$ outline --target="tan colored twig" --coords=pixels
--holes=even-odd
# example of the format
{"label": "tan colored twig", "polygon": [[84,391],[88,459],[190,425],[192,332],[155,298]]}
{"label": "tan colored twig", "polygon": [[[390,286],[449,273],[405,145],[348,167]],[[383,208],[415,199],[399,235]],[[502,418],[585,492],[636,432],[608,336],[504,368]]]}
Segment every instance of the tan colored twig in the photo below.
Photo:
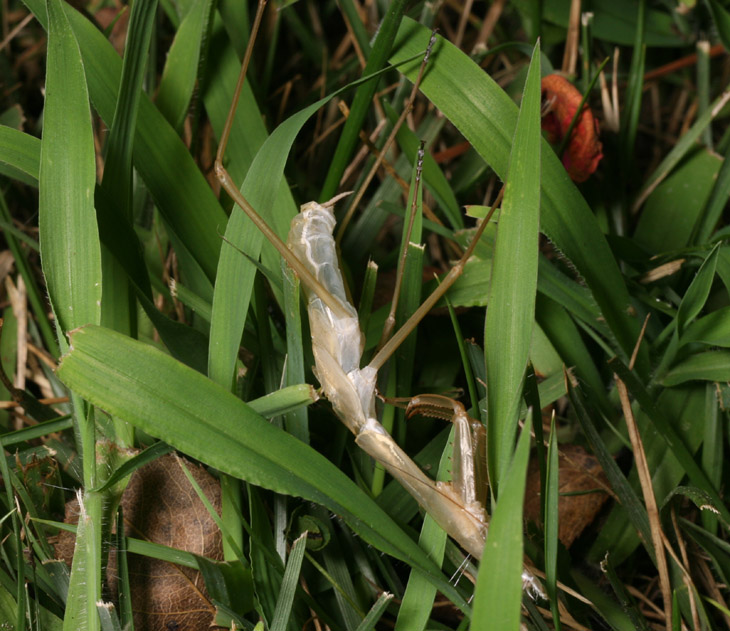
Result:
{"label": "tan colored twig", "polygon": [[688,591],[691,612],[694,630],[698,630],[701,628],[696,599],[697,590],[689,571],[690,564],[685,542],[677,519],[676,511],[673,504],[670,509],[671,520],[681,557],[681,563],[679,564],[683,572],[683,580]]}
{"label": "tan colored twig", "polygon": [[660,279],[674,274],[681,269],[686,260],[685,258],[681,258],[663,264],[646,272],[639,278],[639,282],[643,284],[654,282]]}
{"label": "tan colored twig", "polygon": [[458,48],[461,48],[469,16],[471,12],[474,0],[466,0],[460,18],[456,35],[452,43]]}
{"label": "tan colored twig", "polygon": [[562,65],[562,72],[570,76],[574,76],[576,71],[579,44],[580,30],[581,0],[572,0],[569,17],[568,29]]}
{"label": "tan colored twig", "polygon": [[659,511],[653,489],[650,472],[648,466],[642,440],[636,424],[626,387],[622,380],[615,376],[622,408],[626,421],[635,461],[650,524],[652,542],[655,554],[664,606],[665,623],[667,631],[671,631],[672,611],[671,583],[669,577],[668,567],[664,551],[664,537],[661,526]]}
{"label": "tan colored twig", "polygon": [[483,22],[474,47],[475,51],[488,48],[488,41],[502,13],[506,3],[506,0],[495,0],[490,6]]}

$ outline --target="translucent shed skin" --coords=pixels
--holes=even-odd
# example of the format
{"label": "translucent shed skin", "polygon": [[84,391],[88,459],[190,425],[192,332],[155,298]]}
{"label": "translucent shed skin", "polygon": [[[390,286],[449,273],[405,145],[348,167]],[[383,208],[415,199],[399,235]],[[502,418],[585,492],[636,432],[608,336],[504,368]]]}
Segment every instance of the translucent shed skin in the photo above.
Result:
{"label": "translucent shed skin", "polygon": [[486,537],[488,518],[482,502],[477,499],[475,452],[484,451],[476,446],[478,433],[460,403],[439,397],[424,396],[411,402],[411,408],[443,405],[442,399],[453,405],[450,419],[456,426],[454,453],[454,483],[436,482],[427,477],[399,446],[378,421],[375,414],[375,391],[377,372],[371,367],[359,368],[365,339],[360,330],[356,311],[347,300],[338,264],[332,231],[335,225],[334,215],[329,207],[311,202],[302,206],[300,213],[293,219],[288,239],[289,248],[327,290],[341,302],[348,316],[340,318],[316,296],[305,287],[317,376],[337,415],[353,434],[358,445],[386,468],[443,529],[477,559],[481,558]]}

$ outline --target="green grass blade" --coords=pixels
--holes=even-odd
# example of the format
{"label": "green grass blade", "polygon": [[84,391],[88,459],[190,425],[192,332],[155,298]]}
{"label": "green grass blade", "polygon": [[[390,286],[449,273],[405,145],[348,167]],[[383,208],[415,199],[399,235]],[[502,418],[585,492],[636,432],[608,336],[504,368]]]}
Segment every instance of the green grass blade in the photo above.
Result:
{"label": "green grass blade", "polygon": [[537,281],[540,204],[540,150],[541,146],[540,113],[540,52],[537,44],[532,57],[515,134],[506,188],[498,225],[485,326],[485,351],[487,370],[489,450],[488,464],[494,493],[498,494],[500,481],[510,461],[515,437],[524,376],[531,342]]}
{"label": "green grass blade", "polygon": [[[333,197],[337,191],[341,177],[359,140],[359,133],[372,102],[379,80],[372,79],[359,87],[353,99],[349,114],[330,165],[320,196],[320,201],[326,201]],[[370,52],[366,66],[363,71],[363,76],[367,76],[379,71],[386,64],[407,5],[407,0],[393,0],[388,7]],[[427,50],[425,44],[422,50]]]}
{"label": "green grass blade", "polygon": [[101,621],[101,631],[122,631],[122,629],[115,609],[113,604],[109,602],[99,602],[97,605],[97,611]]}
{"label": "green grass blade", "polygon": [[[241,252],[254,259],[258,257],[262,247],[263,236],[241,209],[235,206],[228,223],[225,234],[226,243],[221,252],[216,279],[211,323],[208,373],[211,379],[225,386],[232,383],[235,362],[250,300],[256,268]],[[340,92],[338,91],[301,110],[279,125],[271,135],[265,139],[247,171],[241,191],[253,208],[258,210],[280,238],[285,239],[295,211],[291,194],[283,178],[287,158],[298,133],[309,118]],[[245,159],[241,157],[238,162],[242,172]],[[271,264],[269,269],[278,269],[278,261],[275,267]],[[219,96],[212,101],[219,105]],[[247,109],[255,107],[253,101]]]}
{"label": "green grass blade", "polygon": [[167,56],[156,100],[157,107],[173,128],[180,130],[189,106],[197,78],[202,43],[210,18],[212,0],[205,0],[194,5],[181,22]]}
{"label": "green grass blade", "polygon": [[[79,47],[60,0],[50,0],[47,4],[49,27],[44,124],[39,173],[39,229],[42,266],[58,329],[59,347],[67,348],[66,333],[80,325],[100,322],[102,290],[101,250],[94,206],[94,190],[96,178],[95,155],[85,69]],[[79,601],[67,610],[63,629],[98,629],[99,620],[95,607],[101,596],[101,498],[87,491],[84,496],[85,506],[83,536],[78,537],[69,590],[69,601]],[[73,396],[77,437],[84,464],[84,483],[89,487],[95,485],[94,424],[83,401]]]}
{"label": "green grass blade", "polygon": [[[723,463],[724,457],[723,432],[724,419],[719,401],[716,392],[716,384],[708,383],[705,388],[705,424],[701,458],[702,471],[707,474],[713,489],[721,487],[722,481]],[[712,534],[716,534],[717,517],[704,511],[702,517],[702,522],[705,528]],[[723,516],[726,522],[728,511],[725,505],[721,504],[725,514]],[[714,499],[713,504],[718,500]]]}
{"label": "green grass blade", "polygon": [[645,617],[640,612],[634,598],[627,592],[626,587],[616,573],[614,566],[613,559],[609,556],[602,568],[623,610],[629,617],[636,631],[650,631]]}
{"label": "green grass blade", "polygon": [[730,194],[730,148],[727,149],[724,158],[708,201],[701,215],[699,224],[696,229],[696,235],[692,242],[698,244],[703,244],[708,240],[715,229],[722,215],[725,205],[727,199]]}
{"label": "green grass blade", "polygon": [[173,280],[170,284],[170,289],[171,297],[178,300],[184,305],[193,311],[205,322],[209,323],[211,318],[211,304],[194,292],[189,289],[183,284]]}
{"label": "green grass blade", "polygon": [[[591,5],[591,10],[594,14],[592,29],[594,38],[631,47],[636,40],[637,22],[635,16],[636,1],[632,0],[595,0]],[[646,12],[646,23],[644,40],[647,46],[658,47],[663,46],[668,48],[686,46],[686,41],[676,29],[676,18],[663,10],[657,5],[657,9],[649,8]],[[547,0],[543,5],[543,17],[547,23],[557,24],[565,28],[568,28],[571,0]]]}
{"label": "green grass blade", "polygon": [[619,141],[621,156],[621,166],[624,170],[623,176],[625,181],[628,179],[633,161],[637,128],[643,90],[643,77],[645,64],[646,48],[644,41],[646,6],[646,0],[640,0],[638,4],[633,49],[629,74],[629,80],[626,92],[626,106],[622,114]]}
{"label": "green grass blade", "polygon": [[677,314],[676,326],[678,334],[681,338],[687,325],[693,321],[705,305],[710,294],[715,275],[721,243],[718,243],[706,257],[697,273],[682,299]]}
{"label": "green grass blade", "polygon": [[673,148],[645,181],[635,200],[633,207],[633,211],[637,211],[651,193],[672,171],[698,140],[705,129],[730,98],[730,92],[725,92],[715,99],[707,111],[698,118],[692,126],[676,143]]}
{"label": "green grass blade", "polygon": [[[697,59],[697,85],[698,113],[701,115],[709,109],[710,95],[710,42],[703,37],[696,43]],[[708,149],[713,150],[712,128],[709,125],[702,134],[702,142]]]}
{"label": "green grass blade", "polygon": [[[423,170],[422,183],[430,190],[443,213],[454,230],[463,229],[464,223],[456,197],[446,177],[430,152],[426,150],[423,160]],[[398,144],[412,164],[416,163],[420,142],[420,138],[404,124],[398,131],[396,138]],[[386,103],[385,108],[392,125],[398,120],[398,113]]]}
{"label": "green grass blade", "polygon": [[[352,629],[360,625],[366,614],[356,592],[351,570],[347,562],[344,543],[339,537],[332,537],[327,545],[322,551],[325,569],[328,579],[333,588],[339,614],[344,622],[345,628]],[[326,517],[326,512],[318,508],[316,515],[323,521]]]}
{"label": "green grass blade", "polygon": [[671,338],[658,366],[655,371],[654,380],[661,381],[666,376],[667,370],[675,361],[679,348],[684,344],[682,339],[686,326],[692,322],[703,308],[709,296],[716,273],[721,243],[717,243],[705,259],[685,293],[678,308],[676,318],[672,320],[666,330],[673,329]]}
{"label": "green grass blade", "polygon": [[676,386],[693,380],[724,382],[730,381],[730,351],[721,351],[717,350],[697,353],[678,363],[663,376],[660,383],[668,387]]}
{"label": "green grass blade", "polygon": [[293,411],[315,402],[318,400],[318,396],[314,388],[308,384],[297,384],[288,386],[253,400],[246,402],[255,412],[266,418],[271,418],[281,415],[285,415]]}
{"label": "green grass blade", "polygon": [[40,141],[34,137],[10,127],[0,125],[0,173],[6,176],[32,186],[37,186],[38,167],[40,152]]}
{"label": "green grass blade", "polygon": [[87,598],[85,591],[86,567],[87,560],[84,551],[86,542],[90,536],[88,531],[89,521],[82,510],[80,515],[76,531],[75,550],[72,564],[70,581],[64,618],[63,631],[84,630],[90,628],[88,619]]}
{"label": "green grass blade", "polygon": [[592,295],[582,284],[571,279],[553,265],[545,256],[541,254],[539,260],[538,290],[542,293],[563,306],[571,315],[582,320],[605,337],[610,338],[611,332],[602,320],[600,311]]}
{"label": "green grass blade", "polygon": [[613,408],[606,395],[603,380],[598,368],[586,345],[574,320],[563,307],[546,296],[538,295],[536,302],[536,318],[538,324],[546,334],[566,366],[576,371],[576,375],[586,387],[590,389],[591,398],[605,413],[610,414]]}
{"label": "green grass blade", "polygon": [[[639,322],[628,314],[629,297],[624,280],[593,213],[553,152],[546,149],[542,154],[542,179],[541,230],[574,265],[586,282],[625,355],[631,354],[639,331]],[[506,178],[511,145],[518,111],[507,94],[480,68],[449,43],[439,38],[433,52],[435,59],[424,76],[420,89],[451,121],[502,179]],[[390,63],[400,62],[424,50],[430,37],[430,31],[405,17],[398,36]],[[409,64],[401,69],[412,81],[418,73],[418,64]],[[646,356],[642,350],[636,363],[641,373],[649,367]]]}
{"label": "green grass blade", "polygon": [[[304,352],[304,342],[302,331],[300,288],[298,277],[282,260],[282,269],[284,280],[284,305],[286,328],[287,351],[285,381],[288,386],[305,383]],[[287,431],[304,442],[309,444],[309,433],[308,420],[306,408],[301,407],[286,414],[284,421]]]}
{"label": "green grass blade", "polygon": [[[420,573],[412,572],[409,579],[399,610],[394,631],[422,631],[427,626],[436,593],[435,587],[430,583]],[[427,514],[424,519],[419,539],[419,544],[423,549],[427,550],[430,557],[439,567],[443,562],[444,554],[447,538],[446,532]],[[443,481],[448,481],[450,477],[451,459],[453,444],[453,432],[451,432],[451,439],[443,453],[440,460],[437,479]]]}
{"label": "green grass blade", "polygon": [[730,47],[730,12],[717,0],[708,0],[708,4],[716,27],[723,44],[726,48]]}
{"label": "green grass blade", "polygon": [[[402,269],[397,270],[402,274],[401,290],[396,315],[396,332],[418,308],[421,302],[424,248],[421,244],[422,234],[423,200],[423,191],[422,182],[416,183],[418,178],[423,176],[419,171],[419,162],[422,169],[422,155],[414,163],[410,191],[406,207],[406,218],[403,224],[400,255],[403,262]],[[395,357],[396,381],[396,396],[407,396],[412,392],[411,387],[415,365],[417,333],[415,329],[401,344]],[[409,235],[408,231],[413,210],[413,221]],[[404,414],[400,412],[399,417],[404,420]]]}
{"label": "green grass blade", "polygon": [[523,506],[530,444],[531,416],[528,415],[510,465],[504,476],[500,495],[492,515],[476,587],[474,607],[471,629],[483,631],[515,631],[520,629],[520,611],[523,592],[522,585],[523,559]]}
{"label": "green grass blade", "polygon": [[600,587],[575,570],[572,575],[582,594],[589,598],[596,608],[596,609],[611,626],[615,631],[636,631],[637,627],[626,612],[626,610],[607,594],[603,586]]}
{"label": "green grass blade", "polygon": [[212,561],[205,557],[197,556],[198,567],[203,575],[210,598],[217,607],[218,619],[218,624],[223,625],[220,617],[222,605],[231,611],[234,615],[242,616],[254,609],[254,597],[253,582],[250,567],[237,561]]}
{"label": "green grass blade", "polygon": [[244,56],[250,33],[252,17],[248,3],[242,3],[235,0],[223,0],[218,2],[218,9],[222,18],[223,23],[237,54],[241,60]]}
{"label": "green grass blade", "polygon": [[59,328],[59,336],[81,325],[100,322],[101,264],[99,240],[93,201],[96,172],[94,146],[84,68],[77,43],[60,2],[56,1],[49,3],[50,25],[46,88],[46,102],[39,177],[39,226],[42,264],[49,294]]}
{"label": "green grass blade", "polygon": [[121,623],[125,628],[134,631],[133,617],[129,570],[128,563],[128,543],[124,523],[124,509],[120,506],[117,511],[116,516],[116,531],[114,535],[115,539],[118,580],[118,604],[120,613]]}
{"label": "green grass blade", "polygon": [[[156,14],[157,0],[137,0],[132,6],[122,67],[121,84],[108,140],[104,172],[100,194],[115,207],[112,211],[120,221],[132,222],[133,158],[134,132]],[[101,322],[106,326],[137,337],[137,303],[123,266],[107,248],[102,253],[102,266],[104,279]],[[134,441],[133,430],[125,424],[114,421],[116,439],[122,446],[131,446]],[[122,238],[125,233],[119,233],[115,238]]]}
{"label": "green grass blade", "polygon": [[559,457],[555,418],[552,418],[547,460],[547,480],[545,486],[545,517],[544,524],[546,589],[550,602],[550,606],[556,631],[560,631],[561,627],[558,603],[557,577],[559,516],[558,506],[559,498]]}
{"label": "green grass blade", "polygon": [[125,462],[112,473],[102,486],[94,490],[100,493],[110,489],[126,478],[130,476],[133,472],[160,457],[173,451],[173,448],[163,442],[157,442]]}
{"label": "green grass blade", "polygon": [[[97,186],[95,200],[101,241],[112,253],[126,271],[136,291],[140,302],[173,355],[188,364],[202,369],[205,365],[204,350],[201,345],[204,340],[200,333],[168,318],[158,311],[153,303],[148,272],[143,259],[142,247],[131,225],[117,213],[110,198],[101,188]],[[40,164],[40,141],[26,134],[5,134],[0,126],[0,149],[5,139],[13,149],[9,154],[16,161],[13,165],[20,166],[37,181]],[[39,291],[29,290],[29,297],[36,313],[40,326],[45,338],[49,338],[50,326],[45,315],[45,307]],[[26,284],[31,288],[36,285],[34,277],[23,263],[24,257],[16,256],[17,265],[26,278]],[[51,343],[47,342],[48,348],[54,349],[55,340]],[[11,247],[13,239],[9,236]]]}
{"label": "green grass blade", "polygon": [[254,590],[258,600],[257,607],[262,618],[269,624],[273,616],[276,606],[277,597],[281,590],[284,569],[284,561],[280,556],[277,550],[267,508],[263,501],[262,494],[259,489],[247,483],[248,507],[251,526],[251,544],[249,552],[249,557],[254,585]]}
{"label": "green grass blade", "polygon": [[[605,473],[613,490],[616,494],[623,507],[627,511],[632,524],[641,535],[643,542],[651,542],[649,521],[645,508],[614,460],[597,430],[580,391],[569,386],[569,396],[588,442]],[[648,553],[653,558],[653,550],[650,544],[645,546]]]}
{"label": "green grass blade", "polygon": [[[614,507],[595,538],[588,553],[588,558],[598,562],[609,550],[616,565],[623,563],[640,543],[639,537],[646,512],[643,508],[634,505],[634,499],[621,486],[621,480],[617,486],[602,459],[600,461],[621,504]],[[657,398],[658,410],[669,410],[665,417],[670,420],[691,453],[695,453],[699,448],[704,432],[705,389],[703,384],[682,387],[661,389]],[[659,498],[665,497],[677,487],[688,473],[668,450],[665,441],[658,438],[656,429],[649,424],[642,409],[636,416],[638,427],[641,432],[655,495]],[[640,492],[636,471],[629,473],[629,490],[635,489],[634,495]],[[600,452],[592,445],[594,453],[598,456]],[[653,545],[648,554],[653,555]],[[605,444],[598,449],[605,450]]]}
{"label": "green grass blade", "polygon": [[28,441],[70,428],[72,423],[71,419],[67,417],[62,417],[57,420],[47,421],[18,430],[3,434],[0,438],[0,445],[4,447]]}
{"label": "green grass blade", "polygon": [[[25,578],[25,561],[23,553],[23,542],[21,538],[22,521],[16,508],[12,484],[5,482],[6,504],[7,512],[3,519],[10,515],[13,534],[13,542],[15,550],[14,561],[15,594],[14,611],[7,617],[8,621],[12,620],[17,631],[24,631],[26,627],[25,607],[26,603]],[[10,480],[11,476],[8,461],[4,448],[0,453],[0,472],[5,480]],[[12,599],[11,595],[7,594],[8,598]]]}
{"label": "green grass blade", "polygon": [[379,597],[366,616],[358,626],[356,631],[370,631],[375,628],[375,625],[385,612],[387,607],[393,598],[393,594],[384,591]]}
{"label": "green grass blade", "polygon": [[[652,254],[660,254],[683,249],[692,243],[692,236],[708,212],[714,215],[713,225],[709,226],[710,232],[717,221],[716,209],[710,209],[709,198],[714,186],[718,185],[718,193],[728,186],[728,182],[720,182],[718,175],[724,161],[717,155],[705,149],[690,146],[688,154],[656,187],[647,198],[639,216],[632,237],[636,244]],[[718,201],[715,197],[713,204],[717,205]],[[710,235],[706,233],[705,242]]]}
{"label": "green grass blade", "polygon": [[59,377],[71,387],[108,411],[163,439],[182,451],[226,473],[281,493],[299,496],[321,504],[344,518],[355,531],[382,550],[412,564],[437,584],[438,588],[460,607],[468,609],[458,592],[442,578],[440,572],[419,547],[394,524],[378,505],[328,461],[305,444],[265,421],[231,393],[152,347],[99,327],[86,327],[74,333],[72,350],[64,359],[58,370]]}
{"label": "green grass blade", "polygon": [[[209,279],[214,279],[221,242],[219,231],[226,221],[226,217],[206,181],[181,140],[148,98],[144,94],[140,100],[134,147],[134,163],[170,228],[184,243]],[[67,15],[81,51],[92,103],[104,121],[110,125],[115,109],[121,73],[121,59],[97,27],[79,13],[69,7]],[[27,0],[26,4],[42,24],[46,24],[46,13],[41,0]]]}
{"label": "green grass blade", "polygon": [[[225,229],[226,244],[222,248],[217,266],[210,334],[208,372],[211,379],[223,385],[231,384],[240,341],[251,298],[256,267],[235,248],[258,260],[264,238],[241,209],[235,206]],[[244,181],[241,190],[244,196],[261,214],[280,237],[285,238],[296,207],[283,176],[284,165],[289,152],[285,139],[281,145],[271,144],[266,152],[262,146],[267,140],[267,133],[249,85],[245,83],[227,151],[226,165],[234,181]],[[222,26],[217,19],[214,29],[214,44],[222,47],[213,65],[215,73],[204,96],[204,101],[214,129],[222,129],[230,104],[240,64],[229,44],[223,41]],[[270,269],[279,270],[278,255],[265,263]],[[254,168],[252,163],[257,155],[259,167]],[[271,160],[270,165],[262,164],[267,160]],[[288,141],[293,144],[294,136]]]}
{"label": "green grass blade", "polygon": [[115,200],[119,210],[127,220],[131,220],[132,170],[132,162],[134,139],[134,133],[152,32],[156,16],[157,0],[137,0],[132,7],[122,67],[120,87],[109,135],[102,187],[111,199]]}

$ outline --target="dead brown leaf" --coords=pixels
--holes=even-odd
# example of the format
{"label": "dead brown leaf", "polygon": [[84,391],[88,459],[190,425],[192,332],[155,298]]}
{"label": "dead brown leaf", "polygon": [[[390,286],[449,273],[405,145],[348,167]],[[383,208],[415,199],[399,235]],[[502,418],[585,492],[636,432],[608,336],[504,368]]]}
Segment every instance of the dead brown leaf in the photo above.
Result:
{"label": "dead brown leaf", "polygon": [[[221,494],[219,482],[203,468],[172,455],[166,455],[136,471],[122,497],[126,535],[162,544],[214,559],[222,559],[222,543],[220,531],[184,474],[180,463],[183,462],[218,513],[221,508]],[[136,631],[197,631],[208,628],[214,620],[215,611],[207,596],[202,577],[198,571],[147,557],[130,554],[128,558],[132,607],[134,612],[134,622]],[[73,555],[74,535],[62,531],[56,544],[56,556],[70,564]],[[78,518],[78,502],[73,500],[66,505],[66,523],[75,523]],[[116,592],[116,564],[112,553],[107,575],[111,591]]]}
{"label": "dead brown leaf", "polygon": [[[592,522],[609,495],[603,489],[608,488],[608,483],[596,458],[577,445],[561,445],[559,456],[559,491],[560,495],[558,503],[559,519],[559,540],[568,549],[586,527]],[[540,477],[537,459],[533,456],[529,464],[524,512],[525,518],[536,523],[540,523],[540,505],[542,501],[540,493]]]}

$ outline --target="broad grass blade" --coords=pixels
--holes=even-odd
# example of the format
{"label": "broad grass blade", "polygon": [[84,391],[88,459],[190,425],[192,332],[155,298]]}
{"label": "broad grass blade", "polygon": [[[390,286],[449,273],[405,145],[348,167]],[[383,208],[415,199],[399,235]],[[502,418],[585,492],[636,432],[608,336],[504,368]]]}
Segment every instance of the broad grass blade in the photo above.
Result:
{"label": "broad grass blade", "polygon": [[294,600],[294,596],[298,585],[300,573],[306,547],[307,533],[305,532],[294,542],[286,567],[274,615],[271,624],[271,631],[285,631],[289,618]]}
{"label": "broad grass blade", "polygon": [[488,463],[493,492],[499,495],[499,484],[511,458],[516,430],[524,377],[532,335],[537,278],[539,245],[541,149],[540,110],[540,51],[538,43],[533,53],[515,133],[505,193],[500,214],[493,262],[488,306],[485,323],[485,350],[487,371],[489,452]]}
{"label": "broad grass blade", "polygon": [[669,387],[676,386],[691,381],[697,380],[719,382],[730,382],[730,352],[718,350],[697,353],[680,362],[667,372],[659,382],[663,385]]}
{"label": "broad grass blade", "polygon": [[342,517],[361,536],[385,552],[408,562],[434,582],[440,591],[466,611],[468,607],[461,596],[441,575],[440,571],[418,546],[389,518],[377,504],[328,460],[300,441],[267,422],[227,390],[154,348],[102,327],[84,327],[73,334],[73,349],[64,359],[57,373],[67,385],[103,408],[169,443],[184,452],[224,472],[280,493],[299,496],[321,504]]}
{"label": "broad grass blade", "polygon": [[531,415],[528,415],[510,466],[504,477],[503,488],[492,516],[475,592],[475,601],[471,629],[483,631],[517,631],[520,627],[520,612],[523,593],[522,581],[523,563],[523,507],[530,443]]}
{"label": "broad grass blade", "polygon": [[65,333],[79,326],[100,321],[101,281],[101,255],[94,203],[94,189],[96,181],[95,154],[85,73],[78,46],[60,1],[49,2],[49,35],[44,124],[39,177],[39,227],[42,265],[51,302],[56,318],[61,346],[65,346]]}
{"label": "broad grass blade", "polygon": [[37,186],[39,156],[41,142],[35,137],[10,127],[0,125],[0,174],[7,176],[32,186]]}
{"label": "broad grass blade", "polygon": [[[49,26],[44,124],[39,173],[39,223],[41,260],[49,296],[56,320],[59,345],[62,350],[68,348],[66,333],[81,325],[100,322],[102,290],[101,250],[94,206],[94,190],[96,182],[95,154],[85,70],[77,41],[69,24],[63,4],[58,0],[49,0],[46,4]],[[101,497],[85,491],[79,521],[82,532],[77,538],[68,596],[69,607],[64,620],[64,631],[100,628],[95,604],[101,597]],[[94,423],[84,402],[74,395],[73,401],[79,447],[83,458],[84,482],[87,487],[95,485]]]}
{"label": "broad grass blade", "polygon": [[188,12],[181,22],[167,56],[156,100],[157,107],[173,128],[179,131],[187,113],[197,78],[202,45],[211,17],[211,8],[212,0],[197,2]]}

